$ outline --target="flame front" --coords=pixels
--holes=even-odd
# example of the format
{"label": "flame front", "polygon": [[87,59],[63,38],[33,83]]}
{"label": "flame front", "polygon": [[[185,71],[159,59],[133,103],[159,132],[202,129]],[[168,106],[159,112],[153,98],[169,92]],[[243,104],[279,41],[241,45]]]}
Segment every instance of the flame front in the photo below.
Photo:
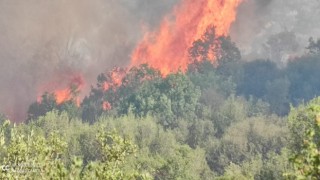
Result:
{"label": "flame front", "polygon": [[202,35],[206,32],[207,28],[211,26],[215,27],[216,35],[219,36],[228,35],[230,27],[236,16],[236,10],[242,1],[243,0],[183,0],[179,5],[175,7],[173,13],[165,17],[160,26],[158,31],[146,33],[142,41],[138,44],[137,48],[133,51],[132,57],[131,66],[138,66],[136,65],[147,63],[151,66],[160,70],[163,75],[165,75],[171,72],[175,72],[179,70],[185,71],[189,63],[188,58],[188,50],[194,41],[200,39]]}

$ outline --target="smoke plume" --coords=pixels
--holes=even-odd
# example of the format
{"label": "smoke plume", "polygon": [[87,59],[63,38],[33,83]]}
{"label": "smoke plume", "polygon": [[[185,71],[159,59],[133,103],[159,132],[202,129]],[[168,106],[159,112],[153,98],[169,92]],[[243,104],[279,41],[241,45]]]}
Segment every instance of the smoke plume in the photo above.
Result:
{"label": "smoke plume", "polygon": [[175,1],[121,0],[38,0],[23,1],[19,0],[1,0],[0,5],[0,84],[0,112],[6,113],[11,120],[22,121],[25,117],[28,105],[44,92],[65,88],[74,77],[81,76],[87,83],[81,94],[86,94],[89,90],[91,83],[95,81],[97,75],[115,66],[124,66],[129,63],[129,56],[135,43],[142,35],[141,26],[155,26],[160,20],[162,15],[170,11]]}
{"label": "smoke plume", "polygon": [[[110,70],[115,66],[129,66],[132,52],[145,36],[145,31],[156,32],[165,17],[167,17],[182,0],[86,0],[0,0],[0,7],[0,102],[0,112],[5,112],[13,121],[20,121],[24,120],[28,106],[46,91],[64,90],[74,79],[83,79],[85,83],[82,90],[82,96],[86,95],[99,73]],[[244,59],[248,60],[258,58],[269,58],[283,65],[290,57],[303,53],[309,37],[320,37],[320,2],[316,0],[303,1],[299,0],[244,0],[238,9],[236,20],[233,24],[230,34],[241,50]],[[223,4],[232,0],[203,0],[204,3],[214,4],[210,1],[216,1]],[[276,46],[286,47],[279,52],[272,52],[280,50]]]}
{"label": "smoke plume", "polygon": [[[308,42],[309,37],[320,37],[320,22],[318,17],[320,16],[320,0],[314,0],[303,1],[299,0],[247,0],[239,7],[237,19],[232,28],[231,35],[233,39],[241,49],[243,57],[248,60],[260,58],[268,58],[276,62],[280,65],[284,65],[291,56],[296,56],[300,55],[304,52]],[[279,50],[282,52],[273,52],[271,46],[277,46],[277,44],[270,44],[272,41],[276,43],[273,39],[277,39],[280,43],[287,48]],[[278,54],[275,57],[274,54]]]}

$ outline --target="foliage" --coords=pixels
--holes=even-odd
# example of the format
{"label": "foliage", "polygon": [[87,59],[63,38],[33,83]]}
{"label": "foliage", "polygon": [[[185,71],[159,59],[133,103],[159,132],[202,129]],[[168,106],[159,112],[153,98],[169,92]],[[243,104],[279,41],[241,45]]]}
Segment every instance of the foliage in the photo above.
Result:
{"label": "foliage", "polygon": [[78,92],[73,85],[71,91],[72,97],[71,99],[66,101],[59,104],[57,102],[56,95],[53,93],[44,93],[41,98],[36,102],[30,105],[28,112],[28,114],[27,123],[40,117],[45,115],[49,112],[54,110],[58,110],[60,112],[66,111],[71,118],[75,118],[80,116],[80,110],[78,106],[76,100],[77,102],[76,97],[78,96]]}
{"label": "foliage", "polygon": [[297,109],[293,109],[290,115],[289,121],[290,123],[290,128],[292,135],[293,139],[291,141],[291,152],[292,154],[290,160],[294,166],[295,172],[291,175],[298,179],[320,179],[320,169],[319,171],[320,163],[320,154],[319,150],[320,144],[320,99],[316,98],[306,105],[302,105]]}
{"label": "foliage", "polygon": [[121,166],[129,156],[135,152],[135,147],[131,142],[120,137],[113,133],[108,133],[101,132],[97,133],[97,137],[98,147],[101,148],[101,161],[90,162],[87,166],[83,164],[83,159],[74,156],[69,165],[65,162],[66,158],[67,144],[62,135],[56,132],[45,135],[41,133],[37,134],[32,130],[25,133],[23,127],[15,126],[10,129],[11,130],[10,139],[5,138],[4,130],[9,124],[7,120],[1,127],[1,155],[2,170],[0,177],[2,179],[67,179],[136,179],[151,179],[147,174],[141,174],[137,171],[133,170],[129,172],[124,172],[121,168]]}
{"label": "foliage", "polygon": [[[306,135],[310,130],[315,128],[315,122],[314,122],[319,112],[320,103],[320,99],[319,97],[312,100],[308,103],[307,104],[303,104],[296,108],[292,108],[292,109],[288,117],[288,121],[291,139],[290,140],[290,149],[295,152],[299,152],[303,149],[304,139],[306,139]],[[318,137],[315,138],[320,138],[320,136]]]}
{"label": "foliage", "polygon": [[[66,144],[56,133],[52,133],[46,137],[37,135],[32,131],[27,134],[22,134],[16,126],[11,129],[10,140],[8,141],[2,141],[1,144],[5,155],[1,159],[3,170],[1,174],[1,178],[13,179],[22,178],[24,179],[33,177],[34,178],[41,178],[47,179],[52,177],[59,178],[63,178],[67,177],[67,170],[63,163],[63,155],[66,145]],[[4,138],[2,133],[1,138],[2,140]],[[6,124],[1,126],[4,128]]]}
{"label": "foliage", "polygon": [[280,78],[272,81],[268,81],[266,85],[266,93],[264,99],[268,102],[269,102],[271,109],[271,111],[276,113],[277,114],[282,116],[286,115],[289,111],[289,102],[290,102],[289,98],[289,94],[290,82],[288,79],[289,78]]}
{"label": "foliage", "polygon": [[284,124],[280,124],[276,125],[273,123],[279,121],[279,119],[274,117],[253,117],[246,120],[242,120],[233,123],[226,129],[224,134],[222,138],[217,142],[208,147],[207,152],[207,160],[210,168],[219,173],[220,175],[225,173],[227,167],[232,163],[237,166],[239,166],[247,162],[252,161],[252,158],[257,157],[261,163],[266,163],[270,157],[268,155],[272,153],[276,156],[281,154],[282,148],[286,146],[287,139],[286,138],[287,134],[287,130]]}
{"label": "foliage", "polygon": [[[273,179],[295,178],[318,179],[320,129],[318,121],[314,121],[317,117],[320,110],[320,98],[316,98],[309,103],[290,110],[289,105],[296,106],[319,95],[320,58],[317,47],[319,43],[311,40],[308,48],[310,52],[300,57],[295,57],[284,67],[275,62],[286,51],[293,51],[296,47],[294,34],[289,32],[281,33],[271,37],[267,43],[272,59],[268,60],[240,61],[241,57],[239,50],[229,37],[216,37],[214,28],[208,28],[207,32],[198,40],[194,42],[189,52],[190,63],[186,73],[181,71],[162,76],[159,71],[145,64],[129,69],[115,68],[111,71],[102,73],[97,78],[97,84],[91,87],[90,93],[80,104],[75,100],[79,93],[78,88],[70,86],[71,100],[58,104],[54,94],[45,93],[40,100],[29,107],[27,123],[16,125],[8,124],[5,117],[0,117],[1,126],[0,137],[1,146],[0,159],[6,169],[0,174],[0,178],[15,179],[170,179]],[[13,173],[14,168],[22,165],[22,173]],[[291,165],[287,156],[291,156]],[[286,172],[288,176],[282,176]],[[290,112],[289,117],[285,116]]]}
{"label": "foliage", "polygon": [[191,63],[188,68],[190,72],[194,72],[203,73],[203,65],[208,66],[204,68],[207,70],[210,69],[216,69],[217,73],[225,78],[237,78],[238,74],[239,61],[241,58],[240,50],[236,46],[234,42],[232,42],[230,37],[223,37],[225,36],[216,37],[215,31],[215,27],[209,27],[201,38],[193,42],[192,47],[189,48],[189,55]]}
{"label": "foliage", "polygon": [[320,55],[308,55],[301,57],[296,59],[296,60],[289,63],[287,69],[287,74],[288,80],[290,81],[289,98],[291,103],[292,101],[292,104],[297,105],[305,101],[305,102],[310,100],[314,98],[315,97],[320,95],[320,81],[318,77],[319,77],[320,73],[319,74],[320,62]]}
{"label": "foliage", "polygon": [[120,112],[125,114],[130,112],[139,117],[144,117],[147,115],[152,115],[157,117],[160,119],[160,123],[166,127],[174,128],[177,124],[177,119],[183,118],[194,119],[196,116],[195,112],[198,105],[200,94],[200,90],[192,84],[189,78],[181,73],[172,74],[163,79],[156,80],[151,82],[145,82],[140,88],[140,89],[133,93],[121,102],[120,107]]}
{"label": "foliage", "polygon": [[266,86],[267,82],[269,82],[273,80],[278,76],[279,76],[279,71],[276,66],[275,64],[270,61],[262,60],[258,60],[254,61],[243,64],[243,75],[241,81],[236,84],[238,84],[237,91],[239,94],[243,94],[245,97],[249,97],[249,95],[251,95],[258,98],[263,98],[267,91]]}
{"label": "foliage", "polygon": [[140,174],[136,171],[132,170],[132,172],[123,172],[122,167],[125,162],[126,157],[130,155],[135,153],[136,149],[135,145],[134,145],[129,141],[122,138],[114,134],[108,134],[104,132],[99,132],[97,137],[102,153],[101,161],[89,163],[85,169],[83,175],[83,179],[108,179],[112,180],[125,179],[152,179],[148,174]]}
{"label": "foliage", "polygon": [[47,112],[52,111],[52,110],[57,108],[57,104],[55,95],[53,94],[46,93],[42,95],[41,100],[40,102],[34,102],[34,103],[30,105],[28,112],[28,121],[35,119],[41,116],[44,116]]}

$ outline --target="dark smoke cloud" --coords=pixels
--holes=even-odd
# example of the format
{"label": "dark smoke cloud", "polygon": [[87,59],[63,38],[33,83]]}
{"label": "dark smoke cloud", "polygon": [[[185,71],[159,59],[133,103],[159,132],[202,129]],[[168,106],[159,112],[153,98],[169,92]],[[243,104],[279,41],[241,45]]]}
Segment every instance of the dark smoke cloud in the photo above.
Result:
{"label": "dark smoke cloud", "polygon": [[[231,33],[233,40],[235,40],[240,48],[245,59],[266,58],[276,61],[281,65],[284,65],[291,56],[296,56],[304,53],[309,37],[320,37],[320,23],[319,19],[320,15],[320,0],[310,0],[306,1],[298,0],[247,0],[239,7],[237,20],[234,24]],[[279,41],[286,42],[295,44],[295,42],[299,42],[299,48],[297,49],[291,47],[288,45],[286,46],[290,48],[284,49],[281,53],[281,58],[273,57],[274,52],[270,52],[270,48],[268,44],[273,38],[278,36],[280,38],[282,33],[287,33],[287,37],[295,38],[290,40],[284,38]]]}
{"label": "dark smoke cloud", "polygon": [[91,84],[95,83],[96,75],[115,66],[125,66],[128,62],[130,53],[135,44],[142,34],[140,26],[154,26],[158,24],[162,16],[171,9],[177,1],[169,0],[160,1],[140,0],[30,0],[0,0],[0,7],[0,101],[0,112],[4,112],[12,119],[19,121],[23,120],[29,104],[37,98],[43,90],[51,90],[67,86],[70,75],[79,73],[83,75],[87,83],[87,88],[83,93],[87,93]]}

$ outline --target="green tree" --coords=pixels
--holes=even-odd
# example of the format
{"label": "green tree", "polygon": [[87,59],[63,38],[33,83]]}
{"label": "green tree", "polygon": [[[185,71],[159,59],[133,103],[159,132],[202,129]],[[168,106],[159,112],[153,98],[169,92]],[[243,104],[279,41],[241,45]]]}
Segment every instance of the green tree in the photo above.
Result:
{"label": "green tree", "polygon": [[34,102],[34,103],[30,105],[28,112],[28,117],[27,122],[32,121],[30,120],[36,119],[41,116],[44,116],[46,113],[55,109],[57,109],[58,104],[57,106],[56,98],[54,94],[46,93],[45,92],[42,96],[40,101],[38,102]]}
{"label": "green tree", "polygon": [[289,95],[290,83],[288,79],[286,78],[279,78],[281,79],[276,79],[270,82],[267,82],[266,86],[266,90],[265,101],[269,103],[270,105],[271,111],[279,115],[285,116],[284,115],[288,114],[289,110]]}
{"label": "green tree", "polygon": [[226,37],[221,37],[217,38],[218,44],[218,45],[215,51],[215,55],[217,58],[218,65],[217,69],[219,74],[226,77],[231,77],[236,80],[241,74],[239,61],[241,60],[241,55],[240,51],[236,46],[234,42],[232,42],[230,36]]}
{"label": "green tree", "polygon": [[243,74],[241,78],[237,82],[237,93],[241,95],[243,95],[247,98],[251,97],[249,96],[253,96],[256,98],[263,98],[265,95],[267,91],[266,87],[267,83],[272,81],[278,77],[279,77],[280,72],[275,63],[271,62],[272,61],[260,60],[256,60],[251,62],[245,63],[242,65],[243,70]]}
{"label": "green tree", "polygon": [[[254,117],[248,118],[248,117],[237,122],[233,122],[225,131],[222,137],[217,141],[206,147],[207,151],[207,161],[211,169],[221,175],[225,173],[231,162],[235,165],[234,167],[241,167],[243,164],[252,162],[256,157],[260,163],[265,164],[271,159],[270,155],[276,156],[280,155],[287,142],[287,129],[284,123],[279,123],[280,119],[276,117],[261,117]],[[258,174],[258,171],[254,172],[250,172],[253,178],[253,174]],[[240,172],[246,169],[240,168]]]}
{"label": "green tree", "polygon": [[189,66],[187,74],[190,78],[194,85],[198,86],[203,91],[209,89],[215,90],[217,92],[225,96],[226,97],[230,95],[235,93],[236,85],[231,77],[225,77],[219,74],[219,73],[212,63],[208,61],[205,60],[200,62],[195,62],[189,65]]}
{"label": "green tree", "polygon": [[136,146],[131,142],[118,136],[113,133],[101,132],[97,134],[97,137],[102,154],[101,160],[97,162],[93,162],[88,164],[83,173],[83,179],[105,179],[109,180],[128,179],[151,179],[151,176],[147,174],[141,174],[134,170],[128,172],[124,172],[122,168],[125,163],[126,158],[136,152]]}
{"label": "green tree", "polygon": [[31,121],[32,120],[36,120],[38,117],[43,116],[47,113],[53,110],[59,110],[60,112],[64,111],[68,112],[69,116],[73,118],[79,117],[80,115],[80,110],[79,108],[80,104],[78,97],[80,93],[79,87],[80,86],[75,84],[71,84],[69,88],[69,93],[70,97],[63,102],[59,103],[57,102],[57,98],[55,93],[51,93],[45,92],[37,102],[32,103],[29,107],[28,112],[27,123]]}
{"label": "green tree", "polygon": [[[1,147],[5,154],[1,160],[2,164],[6,167],[4,173],[3,171],[0,175],[1,178],[10,179],[15,179],[20,178],[24,179],[31,178],[39,178],[43,179],[54,178],[67,178],[67,170],[63,163],[63,154],[66,147],[66,143],[62,139],[60,136],[55,133],[51,133],[46,137],[38,135],[31,131],[26,134],[22,133],[16,126],[11,129],[10,139],[6,141],[1,141]],[[3,139],[3,134],[1,134],[1,139]],[[4,128],[6,124],[1,127]]]}
{"label": "green tree", "polygon": [[193,42],[192,46],[189,50],[189,56],[192,63],[189,68],[193,71],[201,71],[198,65],[202,62],[210,62],[213,66],[217,68],[217,72],[222,75],[226,77],[234,76],[233,77],[237,76],[238,61],[242,58],[239,50],[233,42],[232,42],[230,37],[226,37],[222,36],[220,37],[216,37],[215,32],[215,27],[209,27],[201,38]]}
{"label": "green tree", "polygon": [[129,101],[133,98],[138,91],[143,87],[145,83],[149,83],[152,81],[156,82],[157,80],[161,78],[160,72],[150,67],[146,63],[137,67],[133,67],[128,71],[124,69],[119,68],[115,68],[109,72],[100,74],[97,79],[97,83],[96,87],[92,87],[89,97],[85,97],[82,103],[82,119],[86,122],[93,123],[97,121],[102,114],[107,115],[116,115],[127,114],[129,109],[131,109]]}
{"label": "green tree", "polygon": [[[59,131],[44,133],[39,132],[35,127],[31,128],[24,128],[24,125],[13,126],[10,130],[10,139],[5,136],[6,127],[10,124],[7,120],[0,128],[0,141],[1,147],[0,151],[2,168],[1,167],[0,179],[150,179],[150,176],[146,173],[141,173],[136,169],[134,167],[129,170],[125,170],[122,168],[129,156],[133,155],[136,150],[135,145],[130,141],[122,138],[114,133],[98,132],[96,137],[97,145],[96,147],[101,151],[100,158],[83,165],[83,158],[77,157],[73,154],[71,159],[67,158],[68,147],[70,148],[67,143],[68,138]],[[26,126],[32,126],[30,124]]]}
{"label": "green tree", "polygon": [[200,90],[194,86],[190,79],[185,75],[180,72],[176,74],[171,74],[163,79],[158,79],[153,81],[149,81],[145,82],[142,86],[129,96],[122,100],[120,106],[122,115],[123,114],[131,113],[130,112],[139,117],[144,117],[149,114],[157,117],[160,119],[160,123],[166,127],[173,128],[177,126],[177,120],[183,118],[189,119],[193,119],[197,116],[195,113],[197,109],[200,96]]}
{"label": "green tree", "polygon": [[311,101],[306,105],[301,105],[296,109],[292,109],[289,116],[289,124],[291,135],[290,147],[291,152],[291,156],[290,161],[293,163],[295,171],[293,174],[288,174],[298,179],[320,179],[320,169],[319,171],[320,163],[320,107],[320,98],[316,98]]}
{"label": "green tree", "polygon": [[306,55],[295,59],[289,62],[286,70],[286,74],[290,82],[289,97],[290,101],[293,105],[297,105],[300,103],[308,101],[320,95],[320,78],[319,80],[320,72],[319,70],[320,66],[320,55]]}

